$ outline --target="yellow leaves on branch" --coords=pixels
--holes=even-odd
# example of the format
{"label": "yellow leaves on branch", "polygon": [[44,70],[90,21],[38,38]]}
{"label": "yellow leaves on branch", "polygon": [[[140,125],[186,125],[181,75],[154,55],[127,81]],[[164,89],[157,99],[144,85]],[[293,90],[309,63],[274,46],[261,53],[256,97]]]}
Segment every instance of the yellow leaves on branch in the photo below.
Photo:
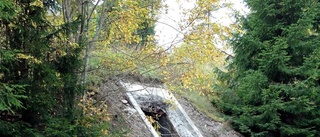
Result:
{"label": "yellow leaves on branch", "polygon": [[40,64],[41,62],[41,60],[39,60],[36,58],[30,55],[27,55],[22,53],[18,53],[17,56],[18,59],[23,59],[31,61],[37,64]]}
{"label": "yellow leaves on branch", "polygon": [[113,47],[107,47],[101,48],[93,53],[93,56],[98,57],[96,58],[101,59],[99,65],[103,65],[103,68],[108,68],[106,69],[110,72],[133,72],[146,73],[149,71],[155,70],[159,67],[161,67],[160,63],[160,59],[164,56],[163,50],[162,50],[153,45],[143,47],[142,46],[140,50],[133,50],[131,47],[127,46],[119,46],[117,45]]}
{"label": "yellow leaves on branch", "polygon": [[[78,105],[83,111],[84,115],[84,119],[83,119],[77,123],[85,126],[89,128],[97,125],[106,123],[106,122],[110,121],[109,113],[107,111],[107,104],[106,106],[105,102],[98,102],[92,98],[87,98],[86,100],[82,99],[80,101]],[[107,129],[104,129],[100,131],[102,135],[106,135],[109,133]],[[92,95],[92,93],[88,92],[87,95]],[[97,105],[98,104],[100,105]]]}
{"label": "yellow leaves on branch", "polygon": [[111,24],[110,29],[111,30],[110,34],[109,41],[112,41],[114,38],[123,40],[119,42],[129,43],[128,44],[134,43],[132,42],[137,43],[141,41],[140,37],[138,37],[135,33],[139,28],[144,27],[139,25],[147,20],[152,20],[149,16],[150,10],[146,7],[141,7],[137,1],[131,0],[127,0],[118,3],[118,8],[115,10],[109,13],[111,16],[115,16],[116,17],[116,21]]}
{"label": "yellow leaves on branch", "polygon": [[220,1],[218,0],[199,0],[197,1],[198,9],[205,11],[212,10],[213,8],[213,4],[217,3],[218,2]]}
{"label": "yellow leaves on branch", "polygon": [[180,62],[181,65],[170,66],[162,73],[167,80],[166,83],[170,85],[179,84],[182,86],[182,90],[186,90],[198,92],[202,94],[207,93],[213,92],[212,91],[211,83],[214,83],[214,77],[213,68],[224,64],[222,55],[217,51],[213,45],[198,44],[197,45],[195,41],[193,45],[183,45],[180,47],[175,49],[175,53],[171,56],[172,60],[171,62],[175,62],[177,65]]}
{"label": "yellow leaves on branch", "polygon": [[[169,62],[170,62],[170,58],[166,57],[160,59],[160,64],[161,66],[166,67]],[[165,71],[164,70],[164,72],[165,72]]]}
{"label": "yellow leaves on branch", "polygon": [[[214,10],[213,7],[218,4],[218,0],[200,0],[196,2],[196,6],[192,9],[188,10],[189,13],[186,22],[188,23],[181,24],[182,28],[188,27],[193,28],[189,31],[188,31],[183,40],[183,42],[180,46],[175,48],[174,51],[170,57],[170,63],[175,64],[181,64],[167,67],[162,74],[166,81],[165,82],[169,88],[176,90],[180,90],[184,91],[187,90],[197,92],[200,94],[208,93],[212,93],[212,85],[214,82],[214,77],[213,68],[216,67],[223,66],[225,62],[224,61],[224,55],[216,48],[217,40],[221,40],[222,37],[225,38],[222,32],[225,28],[217,24],[210,21],[210,12]],[[180,84],[180,88],[176,86]]]}
{"label": "yellow leaves on branch", "polygon": [[43,3],[42,0],[37,0],[33,1],[30,5],[32,6],[43,7]]}

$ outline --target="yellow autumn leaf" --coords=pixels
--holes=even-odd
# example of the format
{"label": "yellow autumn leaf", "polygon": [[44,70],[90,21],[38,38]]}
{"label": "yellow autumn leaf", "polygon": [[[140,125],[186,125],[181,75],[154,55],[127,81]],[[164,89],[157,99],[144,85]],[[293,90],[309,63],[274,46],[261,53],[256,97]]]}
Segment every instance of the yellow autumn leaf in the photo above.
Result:
{"label": "yellow autumn leaf", "polygon": [[30,3],[32,4],[29,5],[34,6],[41,7],[42,9],[43,5],[43,4],[42,0],[36,0]]}

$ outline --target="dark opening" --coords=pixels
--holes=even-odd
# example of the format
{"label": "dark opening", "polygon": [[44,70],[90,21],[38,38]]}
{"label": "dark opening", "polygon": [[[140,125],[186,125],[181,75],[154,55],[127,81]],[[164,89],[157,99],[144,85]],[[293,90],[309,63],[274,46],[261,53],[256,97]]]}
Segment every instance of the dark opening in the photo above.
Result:
{"label": "dark opening", "polygon": [[144,112],[146,116],[148,116],[152,117],[153,121],[155,121],[156,122],[151,122],[152,126],[156,129],[156,131],[160,132],[160,136],[163,137],[179,137],[172,124],[168,118],[166,113],[162,110],[161,109],[156,112],[142,111]]}

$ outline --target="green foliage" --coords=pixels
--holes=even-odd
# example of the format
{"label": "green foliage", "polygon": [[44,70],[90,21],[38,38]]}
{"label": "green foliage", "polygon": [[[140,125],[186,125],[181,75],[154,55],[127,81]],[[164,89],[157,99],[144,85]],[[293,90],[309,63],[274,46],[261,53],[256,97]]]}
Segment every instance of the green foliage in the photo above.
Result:
{"label": "green foliage", "polygon": [[247,0],[248,5],[251,7],[252,13],[243,21],[245,34],[237,35],[232,44],[235,53],[235,57],[229,67],[229,73],[219,72],[219,84],[215,87],[218,92],[219,98],[213,101],[222,111],[233,119],[233,126],[238,130],[245,135],[250,136],[320,136],[320,67],[320,50],[319,23],[320,3],[314,0],[306,1],[294,1],[290,0],[280,1],[273,1]]}
{"label": "green foliage", "polygon": [[15,10],[18,10],[14,8],[14,3],[12,1],[8,0],[4,0],[0,2],[0,19],[3,21],[8,21],[13,18],[16,13],[15,14]]}
{"label": "green foliage", "polygon": [[21,85],[9,85],[4,83],[0,83],[0,111],[12,111],[12,108],[23,108],[22,103],[19,99],[26,98],[26,97],[27,96],[23,95],[25,86]]}
{"label": "green foliage", "polygon": [[[45,6],[41,6],[42,2],[40,0],[24,1],[18,1],[14,2],[6,0],[0,2],[0,98],[0,136],[71,136],[84,133],[89,130],[78,130],[79,128],[88,129],[84,126],[75,122],[81,118],[82,111],[76,111],[80,114],[75,114],[77,105],[76,98],[82,90],[78,83],[78,73],[81,63],[80,56],[83,47],[75,45],[70,45],[69,42],[64,41],[69,29],[75,29],[78,27],[70,26],[52,26],[46,17],[47,6],[54,6],[55,2],[48,0],[44,1]],[[97,133],[99,129],[89,129]],[[69,23],[72,25],[78,25],[75,23]]]}
{"label": "green foliage", "polygon": [[31,136],[42,137],[41,133],[38,131],[32,128],[30,128],[30,125],[24,122],[19,121],[15,122],[0,121],[0,136],[20,137],[23,136]]}

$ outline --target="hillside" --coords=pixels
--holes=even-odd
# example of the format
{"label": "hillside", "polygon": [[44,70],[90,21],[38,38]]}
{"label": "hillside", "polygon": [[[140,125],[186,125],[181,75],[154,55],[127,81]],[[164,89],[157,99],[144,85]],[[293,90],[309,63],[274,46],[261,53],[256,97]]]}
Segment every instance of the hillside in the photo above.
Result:
{"label": "hillside", "polygon": [[[111,122],[111,128],[110,132],[116,133],[123,134],[130,137],[137,136],[152,136],[152,135],[139,115],[128,100],[125,89],[121,85],[118,81],[121,80],[129,81],[133,83],[137,82],[137,78],[131,77],[118,77],[107,80],[99,88],[99,94],[95,95],[99,100],[105,100],[108,105],[107,109],[110,114]],[[179,94],[175,93],[175,96],[178,100],[180,104],[201,132],[204,137],[240,137],[241,135],[230,128],[228,122],[224,122],[222,123],[215,121],[204,113],[200,111],[187,99]],[[150,84],[150,82],[142,83],[142,84],[146,84],[149,86],[158,86],[159,83]]]}

